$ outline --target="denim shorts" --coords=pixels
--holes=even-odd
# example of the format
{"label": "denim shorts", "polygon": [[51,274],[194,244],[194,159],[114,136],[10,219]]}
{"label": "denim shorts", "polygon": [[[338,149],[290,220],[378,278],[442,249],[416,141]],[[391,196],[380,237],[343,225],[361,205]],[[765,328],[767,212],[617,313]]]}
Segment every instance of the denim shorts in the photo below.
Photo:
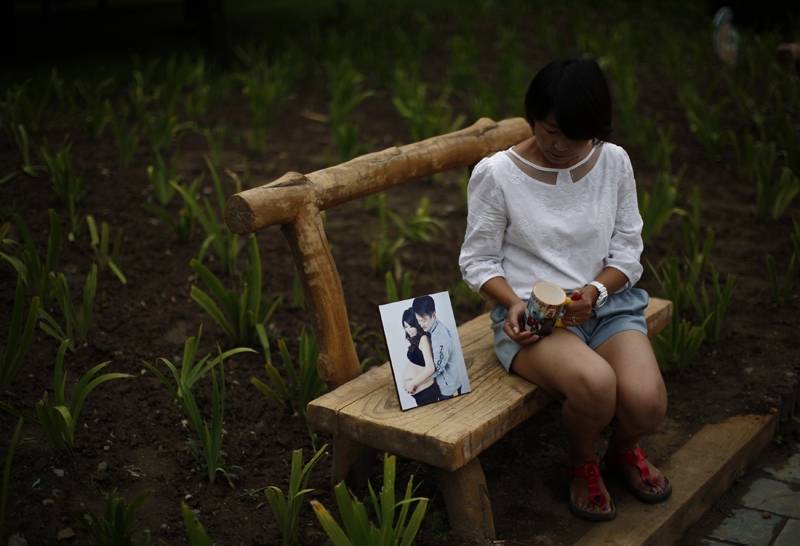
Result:
{"label": "denim shorts", "polygon": [[[628,291],[610,295],[606,304],[599,309],[593,310],[588,321],[581,325],[567,328],[581,338],[590,348],[594,350],[611,337],[617,333],[628,330],[639,331],[647,335],[647,327],[644,313],[649,301],[649,295],[642,289],[634,288]],[[494,333],[494,346],[497,357],[506,370],[510,371],[511,363],[522,346],[511,339],[502,329],[509,310],[497,303],[491,311],[490,316]]]}

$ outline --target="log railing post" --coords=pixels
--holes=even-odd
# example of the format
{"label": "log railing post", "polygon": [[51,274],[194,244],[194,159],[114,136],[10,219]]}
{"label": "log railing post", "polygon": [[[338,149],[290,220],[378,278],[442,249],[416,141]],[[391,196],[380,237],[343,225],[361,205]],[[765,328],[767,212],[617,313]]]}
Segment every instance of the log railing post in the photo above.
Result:
{"label": "log railing post", "polygon": [[282,231],[290,246],[298,273],[302,282],[319,349],[317,366],[320,377],[332,390],[362,373],[350,330],[345,300],[340,278],[332,255],[316,203],[310,201],[300,209],[292,222],[282,225]]}
{"label": "log railing post", "polygon": [[[302,282],[314,329],[317,334],[318,352],[317,368],[321,379],[333,390],[362,373],[350,330],[344,296],[338,271],[331,253],[317,205],[313,202],[307,202],[290,223],[282,224],[282,231],[290,246],[298,273]],[[334,449],[331,475],[332,483],[337,484],[343,480],[354,486],[365,486],[375,458],[376,450],[342,437],[335,437],[333,445]]]}

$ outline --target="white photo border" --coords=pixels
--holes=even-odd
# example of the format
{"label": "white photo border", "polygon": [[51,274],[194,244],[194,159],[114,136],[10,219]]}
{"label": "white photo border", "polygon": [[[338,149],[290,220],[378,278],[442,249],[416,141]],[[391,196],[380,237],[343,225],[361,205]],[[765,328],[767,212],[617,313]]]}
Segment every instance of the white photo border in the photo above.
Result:
{"label": "white photo border", "polygon": [[[403,313],[411,307],[415,298],[411,298],[401,301],[380,305],[379,309],[393,377],[402,411],[418,407],[414,398],[406,392],[402,384],[404,367],[408,362],[407,354],[408,346],[402,320]],[[462,382],[461,396],[471,391],[465,363],[449,293],[445,291],[429,295],[433,298],[436,310],[436,319],[449,329],[453,339],[457,363]]]}

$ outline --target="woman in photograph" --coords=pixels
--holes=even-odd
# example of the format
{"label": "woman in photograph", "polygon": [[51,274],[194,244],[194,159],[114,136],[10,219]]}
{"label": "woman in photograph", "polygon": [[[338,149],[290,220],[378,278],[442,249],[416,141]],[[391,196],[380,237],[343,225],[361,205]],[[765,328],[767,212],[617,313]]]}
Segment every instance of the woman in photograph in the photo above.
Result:
{"label": "woman in photograph", "polygon": [[[415,400],[419,407],[439,400],[441,394],[438,385],[432,375],[435,370],[429,334],[425,333],[418,323],[413,308],[409,308],[403,313],[402,320],[405,336],[409,343],[407,354],[408,360],[403,373],[403,383],[406,390]],[[428,377],[415,389],[408,390],[422,377]]]}
{"label": "woman in photograph", "polygon": [[[460,258],[461,273],[469,286],[497,303],[491,313],[496,355],[505,369],[530,381],[563,402],[562,419],[569,445],[570,510],[577,516],[594,522],[614,519],[617,510],[604,483],[594,442],[608,425],[612,428],[604,460],[606,470],[618,478],[637,498],[650,503],[664,501],[673,490],[669,481],[649,460],[638,443],[661,423],[667,408],[667,391],[648,338],[644,312],[649,300],[646,291],[633,287],[642,275],[642,220],[637,206],[636,185],[630,159],[624,149],[607,141],[611,132],[611,95],[605,78],[596,61],[588,59],[561,59],[548,64],[533,78],[525,98],[526,117],[535,136],[478,163],[468,184],[468,223]],[[564,327],[542,338],[523,328],[526,303],[534,285],[542,280],[558,284],[573,300],[564,307]]]}

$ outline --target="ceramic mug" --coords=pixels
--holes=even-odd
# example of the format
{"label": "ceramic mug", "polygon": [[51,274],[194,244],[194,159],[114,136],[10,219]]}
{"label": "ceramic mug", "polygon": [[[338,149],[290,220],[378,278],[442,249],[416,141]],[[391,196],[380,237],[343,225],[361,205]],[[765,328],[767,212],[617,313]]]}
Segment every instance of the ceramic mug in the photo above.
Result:
{"label": "ceramic mug", "polygon": [[563,327],[560,317],[566,304],[572,300],[558,285],[544,281],[536,284],[533,289],[526,308],[524,319],[524,329],[540,336],[545,336],[551,333],[556,326]]}

